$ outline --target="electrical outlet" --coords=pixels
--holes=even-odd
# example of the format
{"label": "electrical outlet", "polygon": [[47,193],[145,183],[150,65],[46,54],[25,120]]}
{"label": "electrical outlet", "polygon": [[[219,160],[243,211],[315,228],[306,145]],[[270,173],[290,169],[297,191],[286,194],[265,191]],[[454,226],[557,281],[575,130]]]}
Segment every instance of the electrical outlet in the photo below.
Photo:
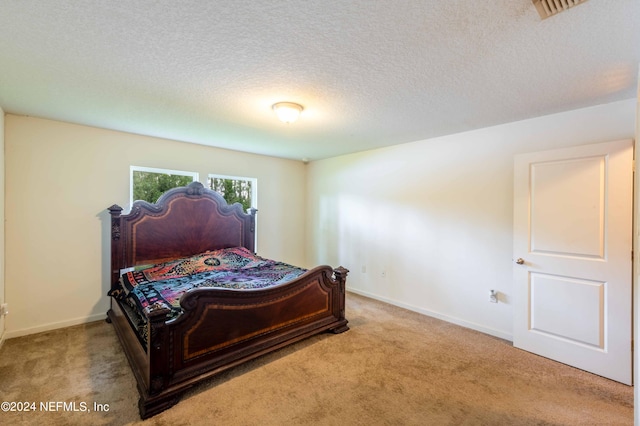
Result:
{"label": "electrical outlet", "polygon": [[495,290],[490,290],[489,301],[492,303],[498,303],[498,292]]}
{"label": "electrical outlet", "polygon": [[366,265],[362,265],[361,271],[362,273],[366,273]]}
{"label": "electrical outlet", "polygon": [[9,314],[8,304],[6,303],[0,305],[0,316],[4,316]]}
{"label": "electrical outlet", "polygon": [[381,273],[381,278],[386,278],[386,270],[382,270]]}

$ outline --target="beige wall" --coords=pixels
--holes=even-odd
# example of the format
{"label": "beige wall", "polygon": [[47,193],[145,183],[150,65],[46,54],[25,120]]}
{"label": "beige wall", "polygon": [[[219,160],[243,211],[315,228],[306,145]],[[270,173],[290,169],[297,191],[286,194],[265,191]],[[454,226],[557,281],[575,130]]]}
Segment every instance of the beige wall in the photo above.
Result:
{"label": "beige wall", "polygon": [[306,166],[299,162],[196,145],[47,120],[8,114],[6,118],[6,299],[12,310],[6,322],[7,338],[104,318],[109,305],[107,299],[109,259],[107,206],[116,203],[127,207],[129,200],[129,166],[133,165],[199,172],[201,181],[205,181],[209,173],[258,178],[258,219],[257,252],[262,255],[305,267],[304,235]]}
{"label": "beige wall", "polygon": [[[4,112],[0,107],[0,304],[5,303],[5,228],[4,224],[5,212],[5,160],[4,127],[5,117]],[[0,346],[4,340],[5,330],[5,317],[0,314]]]}
{"label": "beige wall", "polygon": [[[512,332],[513,158],[515,154],[612,140],[633,138],[636,100],[625,101],[437,138],[312,162],[308,169],[307,252],[311,263],[340,264],[351,270],[346,284],[350,290],[511,340]],[[501,304],[488,303],[490,288],[500,291]]]}

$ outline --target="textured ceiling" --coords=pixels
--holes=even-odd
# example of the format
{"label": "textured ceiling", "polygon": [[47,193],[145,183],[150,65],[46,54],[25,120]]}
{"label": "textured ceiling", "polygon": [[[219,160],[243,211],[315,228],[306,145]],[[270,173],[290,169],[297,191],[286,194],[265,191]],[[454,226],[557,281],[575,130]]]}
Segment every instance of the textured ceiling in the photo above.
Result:
{"label": "textured ceiling", "polygon": [[[591,0],[543,21],[530,0],[471,1],[467,0],[232,0],[143,0],[121,1],[95,0],[0,0],[0,105],[5,111],[287,158],[311,160],[444,135],[619,100],[635,98],[640,57],[640,0]],[[298,122],[288,125],[278,122],[270,106],[277,101],[298,102],[306,107]]]}

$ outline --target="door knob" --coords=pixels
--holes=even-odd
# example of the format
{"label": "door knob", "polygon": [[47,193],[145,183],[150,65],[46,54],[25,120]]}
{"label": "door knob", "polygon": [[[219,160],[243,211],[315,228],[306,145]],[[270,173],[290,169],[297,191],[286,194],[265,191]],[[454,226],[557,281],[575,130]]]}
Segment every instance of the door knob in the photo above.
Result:
{"label": "door knob", "polygon": [[519,265],[523,265],[525,262],[526,261],[522,258],[518,258],[515,262]]}

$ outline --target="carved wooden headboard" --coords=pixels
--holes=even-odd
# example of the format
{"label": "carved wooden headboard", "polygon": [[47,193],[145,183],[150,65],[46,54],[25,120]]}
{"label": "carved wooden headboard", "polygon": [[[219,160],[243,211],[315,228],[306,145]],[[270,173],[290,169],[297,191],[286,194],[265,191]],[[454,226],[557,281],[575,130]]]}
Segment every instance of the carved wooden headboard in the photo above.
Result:
{"label": "carved wooden headboard", "polygon": [[134,201],[130,213],[122,215],[122,208],[116,204],[108,208],[111,215],[111,245],[112,285],[117,283],[121,269],[143,264],[157,263],[210,250],[242,246],[254,252],[255,236],[255,208],[248,214],[243,212],[240,203],[229,206],[218,192],[207,189],[199,182],[193,182],[187,186],[172,189],[163,194],[155,204],[142,201]]}

